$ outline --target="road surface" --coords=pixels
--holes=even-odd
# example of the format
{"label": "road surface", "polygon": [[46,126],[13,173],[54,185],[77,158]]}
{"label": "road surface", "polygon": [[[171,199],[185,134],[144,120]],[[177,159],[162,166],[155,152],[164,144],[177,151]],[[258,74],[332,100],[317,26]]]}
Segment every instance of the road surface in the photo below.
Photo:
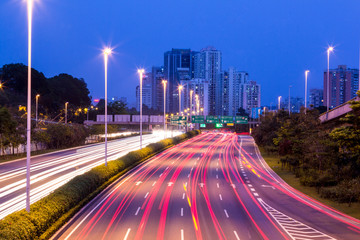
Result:
{"label": "road surface", "polygon": [[160,154],[134,169],[110,186],[87,205],[64,226],[53,238],[58,239],[200,239],[313,239],[360,239],[360,221],[338,212],[298,192],[286,184],[269,168],[260,155],[252,137],[218,133],[205,133],[176,146]]}
{"label": "road surface", "polygon": [[[31,203],[35,202],[47,195],[76,176],[84,173],[94,167],[104,163],[104,143],[101,143],[73,149],[51,153],[40,156],[35,156],[31,158]],[[26,175],[26,159],[0,164],[0,219],[11,213],[25,208],[25,201],[26,195],[25,191]],[[132,151],[139,149],[139,136],[135,136],[108,142],[108,160],[110,161],[118,158]],[[162,140],[163,136],[162,132],[143,136],[143,146]],[[173,132],[174,136],[180,134],[177,132]]]}

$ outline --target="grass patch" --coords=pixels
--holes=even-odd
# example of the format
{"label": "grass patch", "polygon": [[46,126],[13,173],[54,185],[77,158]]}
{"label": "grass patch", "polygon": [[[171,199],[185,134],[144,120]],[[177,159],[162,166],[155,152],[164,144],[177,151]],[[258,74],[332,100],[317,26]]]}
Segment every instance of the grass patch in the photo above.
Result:
{"label": "grass patch", "polygon": [[267,163],[274,171],[277,174],[288,184],[294,188],[307,195],[315,199],[320,202],[325,204],[337,210],[342,212],[355,218],[360,219],[360,203],[352,203],[350,208],[347,203],[340,203],[327,199],[321,198],[315,187],[310,187],[301,185],[299,180],[292,172],[285,169],[281,169],[280,157],[278,155],[266,153],[264,149],[260,148],[261,153],[264,159]]}

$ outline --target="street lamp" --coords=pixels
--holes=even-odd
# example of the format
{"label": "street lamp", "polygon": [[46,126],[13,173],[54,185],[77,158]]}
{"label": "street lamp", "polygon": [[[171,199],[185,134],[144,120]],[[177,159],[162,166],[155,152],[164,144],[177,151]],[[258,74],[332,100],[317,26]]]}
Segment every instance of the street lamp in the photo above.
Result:
{"label": "street lamp", "polygon": [[329,84],[330,86],[329,73],[329,68],[330,56],[330,52],[333,52],[334,50],[334,49],[331,45],[327,50],[327,108],[326,119],[328,119],[328,115],[330,103],[329,98],[330,91],[330,87]]}
{"label": "street lamp", "polygon": [[281,108],[281,98],[283,97],[279,96],[278,99],[278,110],[282,109]]}
{"label": "street lamp", "polygon": [[181,114],[181,92],[183,88],[183,86],[181,85],[178,86],[179,96],[179,111]]}
{"label": "street lamp", "polygon": [[107,77],[108,67],[108,56],[112,53],[112,49],[108,47],[103,50],[104,58],[105,82],[105,166],[107,166],[107,125],[108,121],[107,114],[107,81],[108,75]]}
{"label": "street lamp", "polygon": [[307,70],[305,72],[305,113],[306,115],[307,105],[307,87],[308,73],[311,71]]}
{"label": "street lamp", "polygon": [[142,149],[142,83],[144,71],[144,69],[138,69],[138,71],[140,79],[140,97],[139,95],[140,101],[140,149]]}
{"label": "street lamp", "polygon": [[162,80],[162,82],[164,90],[164,140],[166,137],[166,86],[167,82],[166,80]]}
{"label": "street lamp", "polygon": [[67,114],[68,106],[69,102],[66,102],[65,105],[65,124],[67,124]]}
{"label": "street lamp", "polygon": [[32,20],[33,0],[27,0],[27,4],[28,26],[28,75],[27,108],[27,159],[26,163],[27,167],[26,176],[26,211],[30,213],[30,168],[31,146],[31,68],[32,40]]}
{"label": "street lamp", "polygon": [[38,121],[38,100],[40,96],[40,94],[37,94],[36,97],[36,115],[35,113],[36,117],[36,125]]}

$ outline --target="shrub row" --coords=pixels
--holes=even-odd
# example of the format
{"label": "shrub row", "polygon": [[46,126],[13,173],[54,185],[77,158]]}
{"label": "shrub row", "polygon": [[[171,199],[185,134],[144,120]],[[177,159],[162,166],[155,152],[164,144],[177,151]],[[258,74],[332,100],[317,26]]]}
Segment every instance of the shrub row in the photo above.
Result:
{"label": "shrub row", "polygon": [[110,184],[109,180],[121,172],[127,170],[143,161],[149,156],[158,152],[170,146],[192,137],[200,133],[200,131],[194,130],[183,134],[170,139],[166,139],[159,142],[150,144],[143,149],[131,152],[124,156],[116,160],[109,162],[107,167],[104,165],[98,166],[87,172],[74,178],[64,185],[56,190],[54,192],[31,205],[29,214],[24,210],[10,214],[2,220],[0,220],[0,239],[37,239],[59,219],[65,214],[75,207],[90,195],[95,192],[98,188],[103,187],[104,183]]}

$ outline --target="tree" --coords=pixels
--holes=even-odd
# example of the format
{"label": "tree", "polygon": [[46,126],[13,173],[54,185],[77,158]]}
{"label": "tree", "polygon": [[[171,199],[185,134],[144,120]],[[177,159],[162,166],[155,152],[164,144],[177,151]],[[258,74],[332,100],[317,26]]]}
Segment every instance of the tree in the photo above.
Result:
{"label": "tree", "polygon": [[0,109],[0,145],[1,151],[4,151],[4,148],[9,146],[11,144],[12,140],[12,133],[13,135],[16,131],[17,123],[15,120],[14,121],[8,109],[4,107],[3,107],[1,108]]}

